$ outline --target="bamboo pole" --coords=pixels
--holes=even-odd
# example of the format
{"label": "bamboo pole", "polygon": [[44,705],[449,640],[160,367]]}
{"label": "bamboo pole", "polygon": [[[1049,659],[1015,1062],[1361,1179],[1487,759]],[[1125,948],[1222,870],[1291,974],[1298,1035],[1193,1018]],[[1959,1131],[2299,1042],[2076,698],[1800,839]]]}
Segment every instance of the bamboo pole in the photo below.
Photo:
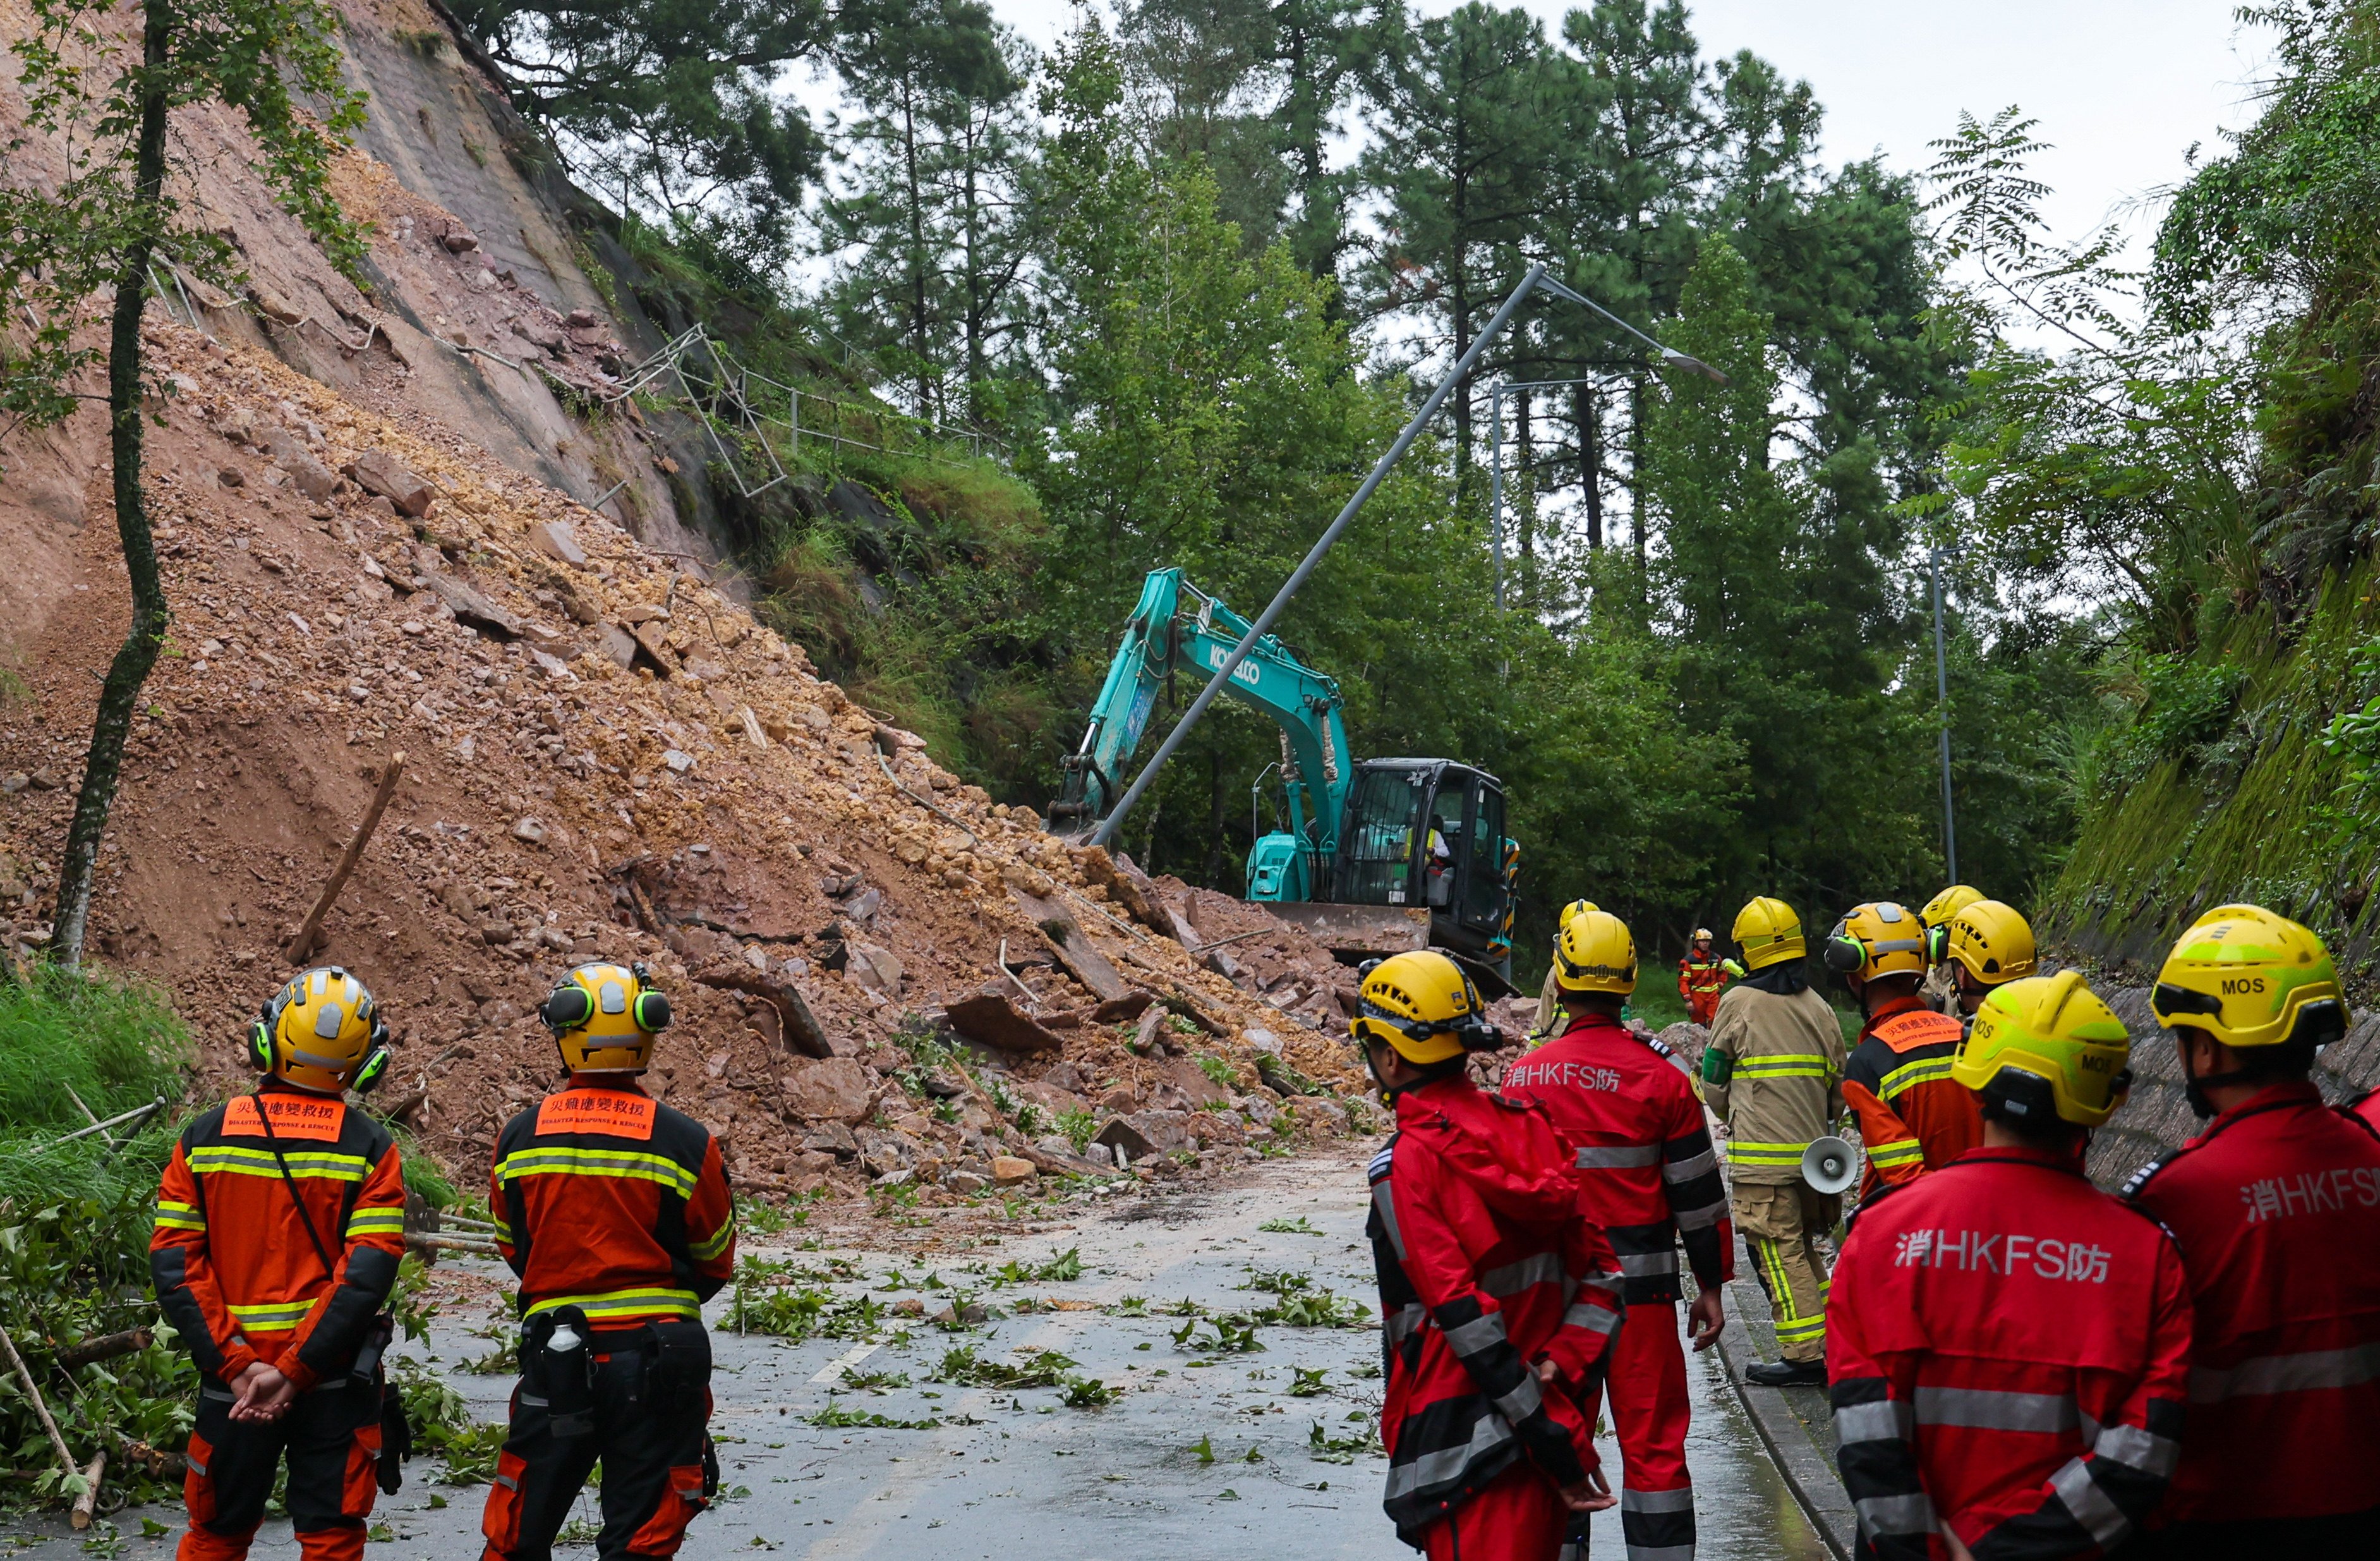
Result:
{"label": "bamboo pole", "polygon": [[62,1469],[69,1475],[79,1474],[80,1470],[73,1459],[33,1376],[21,1357],[4,1325],[0,1325],[0,1349],[4,1349],[9,1362],[23,1386],[52,1445]]}
{"label": "bamboo pole", "polygon": [[285,951],[291,964],[299,964],[310,956],[321,935],[322,922],[355,868],[391,799],[407,760],[401,750],[395,753],[382,774],[373,799],[316,903]]}

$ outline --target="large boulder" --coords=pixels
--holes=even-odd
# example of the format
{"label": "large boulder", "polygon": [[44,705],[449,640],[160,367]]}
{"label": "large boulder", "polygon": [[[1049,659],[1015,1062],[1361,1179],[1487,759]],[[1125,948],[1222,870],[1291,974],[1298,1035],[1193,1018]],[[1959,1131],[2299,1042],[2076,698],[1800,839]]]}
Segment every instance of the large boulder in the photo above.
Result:
{"label": "large boulder", "polygon": [[812,1061],[785,1076],[783,1111],[789,1119],[856,1125],[866,1120],[874,1111],[877,1078],[859,1062],[847,1058]]}

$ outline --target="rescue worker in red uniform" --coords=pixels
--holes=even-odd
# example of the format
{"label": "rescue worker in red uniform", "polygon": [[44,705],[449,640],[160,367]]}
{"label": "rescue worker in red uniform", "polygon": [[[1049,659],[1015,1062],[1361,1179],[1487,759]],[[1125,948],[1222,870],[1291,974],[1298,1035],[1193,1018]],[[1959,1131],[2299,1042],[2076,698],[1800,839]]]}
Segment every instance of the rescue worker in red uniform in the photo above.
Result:
{"label": "rescue worker in red uniform", "polygon": [[1954,1066],[1957,1083],[1978,1095],[1984,1145],[1912,1183],[1889,1186],[1862,1203],[1833,1274],[1828,1357],[1840,1469],[1858,1516],[1857,1555],[1878,1561],[2089,1557],[2119,1552],[2159,1503],[2176,1469],[2189,1386],[2190,1310],[2180,1251],[2156,1222],[2095,1189],[2079,1169],[2086,1137],[2122,1100],[2130,1043],[2123,1025],[2072,971],[2009,982],[1987,996]]}
{"label": "rescue worker in red uniform", "polygon": [[1678,963],[1678,991],[1687,1003],[1691,1020],[1708,1029],[1712,1022],[1718,1000],[1730,975],[1742,974],[1715,951],[1712,933],[1708,928],[1696,928],[1688,952]]}
{"label": "rescue worker in red uniform", "polygon": [[577,1494],[600,1458],[601,1559],[673,1556],[691,1518],[717,1489],[717,1465],[708,1439],[710,1357],[699,1307],[732,1277],[735,1257],[734,1207],[718,1145],[705,1127],[648,1096],[638,1083],[671,1009],[643,968],[594,963],[573,970],[540,1009],[569,1072],[564,1086],[506,1124],[495,1147],[489,1198],[500,1251],[520,1280],[522,1377],[482,1520],[487,1561],[545,1561]]}
{"label": "rescue worker in red uniform", "polygon": [[1623,1273],[1630,1320],[1614,1350],[1606,1387],[1623,1460],[1622,1530],[1631,1561],[1690,1561],[1695,1545],[1693,1493],[1683,1450],[1691,1411],[1677,1310],[1682,1291],[1677,1250],[1682,1237],[1698,1287],[1689,1314],[1696,1350],[1715,1345],[1722,1325],[1722,1286],[1733,1276],[1733,1238],[1727,1195],[1700,1102],[1666,1045],[1623,1027],[1619,1013],[1637,977],[1637,956],[1630,932],[1615,916],[1599,910],[1581,913],[1562,931],[1556,968],[1569,1023],[1560,1036],[1510,1066],[1500,1087],[1504,1099],[1536,1104],[1548,1113],[1581,1175],[1583,1209],[1605,1231]]}
{"label": "rescue worker in red uniform", "polygon": [[2191,1104],[2210,1123],[2187,1147],[2134,1176],[2124,1195],[2176,1235],[2195,1314],[2190,1358],[2190,1411],[2174,1484],[2146,1554],[2170,1561],[2213,1557],[2380,1555],[2380,1140],[2363,1121],[2326,1107],[2309,1076],[2319,1047],[2345,1033],[2345,1004],[2330,957],[2310,930],[2255,906],[2221,906],[2183,934],[2160,970],[2150,1004],[2158,1022],[2172,1032]]}
{"label": "rescue worker in red uniform", "polygon": [[394,1457],[383,1463],[382,1355],[390,1336],[385,1307],[404,1252],[401,1158],[387,1129],[345,1102],[346,1090],[370,1090],[388,1067],[387,1033],[365,984],[341,968],[302,971],[270,1001],[247,1038],[250,1058],[265,1074],[256,1089],[199,1116],[178,1139],[162,1175],[150,1258],[159,1305],[202,1373],[184,1491],[190,1524],[178,1544],[178,1561],[237,1561],[247,1554],[285,1459],[285,1503],[305,1561],[360,1561],[380,1476],[395,1490]]}
{"label": "rescue worker in red uniform", "polygon": [[1598,1229],[1578,1216],[1576,1179],[1543,1112],[1486,1095],[1467,1074],[1468,1054],[1502,1045],[1467,977],[1443,954],[1417,950],[1367,969],[1351,1031],[1396,1114],[1396,1131],[1369,1165],[1373,1208],[1368,1224],[1381,1292],[1387,1386],[1381,1429],[1390,1459],[1384,1505],[1403,1541],[1438,1561],[1585,1561],[1588,1514],[1613,1505],[1593,1446],[1593,1406],[1621,1309],[1619,1268]]}
{"label": "rescue worker in red uniform", "polygon": [[1963,1031],[1962,1020],[1924,1006],[1917,989],[1926,971],[1925,934],[1914,915],[1892,901],[1855,906],[1829,933],[1822,959],[1860,1002],[1866,1018],[1847,1060],[1842,1092],[1858,1123],[1865,1157],[1862,1200],[1884,1187],[1906,1183],[1957,1158],[1981,1142],[1981,1123],[1973,1094],[1950,1079],[1950,1068]]}

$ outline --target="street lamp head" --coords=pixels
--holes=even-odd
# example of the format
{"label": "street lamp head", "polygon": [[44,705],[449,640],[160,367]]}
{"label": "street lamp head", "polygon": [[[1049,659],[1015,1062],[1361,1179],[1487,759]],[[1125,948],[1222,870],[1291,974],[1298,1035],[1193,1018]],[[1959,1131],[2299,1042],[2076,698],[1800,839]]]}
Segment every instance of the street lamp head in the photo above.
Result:
{"label": "street lamp head", "polygon": [[1661,351],[1662,360],[1667,367],[1682,372],[1698,374],[1723,387],[1732,383],[1725,373],[1697,358],[1677,350],[1664,348]]}

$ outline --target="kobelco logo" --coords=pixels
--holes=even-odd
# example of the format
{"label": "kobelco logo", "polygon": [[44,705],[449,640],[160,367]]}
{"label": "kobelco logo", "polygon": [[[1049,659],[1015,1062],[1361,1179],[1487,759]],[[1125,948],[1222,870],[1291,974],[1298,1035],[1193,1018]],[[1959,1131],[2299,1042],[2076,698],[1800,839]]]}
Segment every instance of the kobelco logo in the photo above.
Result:
{"label": "kobelco logo", "polygon": [[[1252,688],[1259,686],[1261,676],[1260,666],[1251,659],[1244,659],[1232,673],[1232,679]],[[1208,648],[1208,656],[1209,666],[1220,671],[1229,659],[1230,651],[1219,646]]]}

